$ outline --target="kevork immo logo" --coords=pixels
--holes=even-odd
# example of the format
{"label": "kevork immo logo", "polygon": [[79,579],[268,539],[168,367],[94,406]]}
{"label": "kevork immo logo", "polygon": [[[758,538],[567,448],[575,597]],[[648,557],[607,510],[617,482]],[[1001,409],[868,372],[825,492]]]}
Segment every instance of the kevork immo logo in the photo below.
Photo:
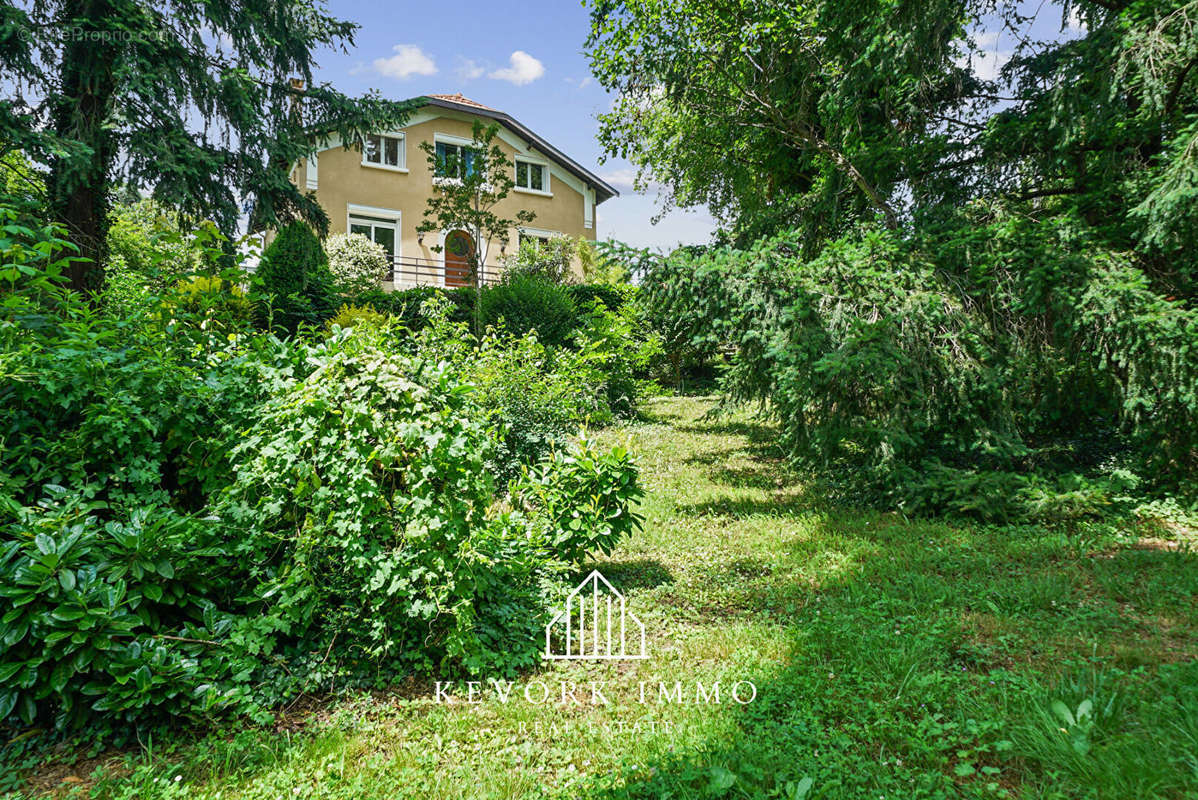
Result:
{"label": "kevork immo logo", "polygon": [[[544,659],[609,660],[627,660],[646,659],[645,628],[636,616],[626,609],[626,599],[595,569],[566,599],[565,607],[550,622],[545,628],[546,644]],[[559,648],[553,647],[555,639]]]}

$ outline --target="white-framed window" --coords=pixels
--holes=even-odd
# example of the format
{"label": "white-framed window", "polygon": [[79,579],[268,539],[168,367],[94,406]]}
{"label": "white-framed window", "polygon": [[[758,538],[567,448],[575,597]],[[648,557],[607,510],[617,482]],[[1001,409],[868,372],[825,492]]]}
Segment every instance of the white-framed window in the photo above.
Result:
{"label": "white-framed window", "polygon": [[367,166],[385,168],[400,171],[406,171],[406,138],[403,133],[369,134],[363,140],[363,152],[362,165]]}
{"label": "white-framed window", "polygon": [[347,232],[360,234],[382,246],[390,260],[394,260],[399,254],[401,216],[400,211],[349,204],[348,208],[347,221]]}
{"label": "white-framed window", "polygon": [[540,246],[544,246],[548,245],[550,237],[546,236],[542,236],[521,232],[519,238],[519,243],[521,246],[527,242],[532,242]]}
{"label": "white-framed window", "polygon": [[477,153],[477,149],[458,142],[437,138],[435,142],[436,163],[434,177],[445,179],[460,179],[472,175],[475,167],[474,160]]}
{"label": "white-framed window", "polygon": [[517,246],[521,245],[527,242],[533,242],[539,246],[547,245],[552,238],[562,235],[559,232],[547,230],[531,228],[518,228],[518,235]]}
{"label": "white-framed window", "polygon": [[517,156],[514,160],[515,164],[515,187],[523,190],[548,194],[550,190],[550,179],[549,168],[546,163]]}

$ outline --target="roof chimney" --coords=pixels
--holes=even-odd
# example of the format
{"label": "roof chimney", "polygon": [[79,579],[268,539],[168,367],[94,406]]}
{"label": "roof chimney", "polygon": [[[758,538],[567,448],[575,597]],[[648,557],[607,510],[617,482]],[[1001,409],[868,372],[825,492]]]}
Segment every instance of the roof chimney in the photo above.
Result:
{"label": "roof chimney", "polygon": [[305,81],[301,78],[293,77],[289,79],[290,90],[292,95],[291,98],[292,105],[291,112],[295,121],[302,125],[302,99],[305,88]]}

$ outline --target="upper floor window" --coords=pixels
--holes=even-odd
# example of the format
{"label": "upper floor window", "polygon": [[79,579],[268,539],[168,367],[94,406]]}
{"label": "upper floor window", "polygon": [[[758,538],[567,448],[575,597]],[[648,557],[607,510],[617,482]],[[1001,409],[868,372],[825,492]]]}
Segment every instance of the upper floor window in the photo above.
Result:
{"label": "upper floor window", "polygon": [[517,157],[515,161],[516,187],[533,191],[544,192],[549,192],[548,177],[548,170],[545,164],[526,160]]}
{"label": "upper floor window", "polygon": [[406,169],[405,138],[403,134],[387,134],[385,135],[369,135],[364,138],[363,149],[363,165],[378,166],[400,170]]}
{"label": "upper floor window", "polygon": [[548,246],[550,238],[549,236],[536,235],[527,233],[521,231],[519,234],[519,243],[521,246],[527,243],[532,243],[539,247]]}
{"label": "upper floor window", "polygon": [[443,141],[436,141],[435,145],[436,161],[435,177],[460,179],[474,174],[474,161],[477,150],[460,144]]}

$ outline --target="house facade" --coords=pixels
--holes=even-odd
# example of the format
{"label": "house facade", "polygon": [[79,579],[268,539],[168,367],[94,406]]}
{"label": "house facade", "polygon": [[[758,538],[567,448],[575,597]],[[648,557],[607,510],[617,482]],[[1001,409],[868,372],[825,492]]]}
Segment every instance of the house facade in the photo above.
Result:
{"label": "house facade", "polygon": [[474,121],[498,125],[497,140],[512,164],[514,188],[494,209],[499,216],[514,219],[520,209],[535,213],[533,222],[512,228],[506,241],[482,242],[487,254],[479,279],[487,283],[498,279],[504,257],[513,254],[521,241],[562,235],[596,239],[596,206],[617,194],[616,190],[504,112],[492,109],[458,95],[429,95],[402,129],[377,133],[347,149],[341,141],[330,141],[310,159],[299,162],[292,176],[297,185],[313,192],[330,219],[329,233],[361,233],[384,247],[395,266],[383,288],[404,288],[415,285],[460,286],[470,282],[465,254],[475,245],[470,232],[458,230],[418,233],[430,195],[439,190],[425,152],[418,146],[423,142],[433,142],[439,156],[462,162],[469,157]]}

